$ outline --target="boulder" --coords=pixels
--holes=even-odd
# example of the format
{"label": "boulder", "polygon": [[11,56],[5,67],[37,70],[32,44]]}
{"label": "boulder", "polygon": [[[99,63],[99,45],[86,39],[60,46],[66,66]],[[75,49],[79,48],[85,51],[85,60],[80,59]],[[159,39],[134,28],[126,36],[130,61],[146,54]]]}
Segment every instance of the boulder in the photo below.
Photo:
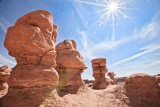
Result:
{"label": "boulder", "polygon": [[138,73],[140,74],[134,74],[129,77],[125,80],[125,84],[124,86],[126,90],[127,94],[128,98],[129,96],[130,106],[135,107],[159,107],[160,105],[160,86],[159,86],[155,76],[151,76],[146,74]]}

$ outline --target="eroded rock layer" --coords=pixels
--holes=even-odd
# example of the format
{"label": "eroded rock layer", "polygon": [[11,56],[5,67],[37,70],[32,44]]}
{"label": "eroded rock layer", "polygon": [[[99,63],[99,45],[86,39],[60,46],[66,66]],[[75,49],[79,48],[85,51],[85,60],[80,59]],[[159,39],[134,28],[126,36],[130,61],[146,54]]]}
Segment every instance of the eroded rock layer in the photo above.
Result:
{"label": "eroded rock layer", "polygon": [[8,89],[9,87],[7,83],[8,79],[9,78],[11,69],[9,68],[7,67],[9,66],[1,66],[0,69],[0,98],[4,97],[8,92]]}
{"label": "eroded rock layer", "polygon": [[132,75],[126,79],[125,83],[125,87],[127,94],[128,97],[130,102],[130,106],[135,107],[159,107],[160,105],[160,86],[158,85],[158,81],[156,81],[156,77],[154,76],[152,76],[144,74],[134,74]]}
{"label": "eroded rock layer", "polygon": [[57,26],[53,24],[52,15],[47,11],[42,10],[38,10],[33,12],[32,12],[25,15],[21,17],[16,21],[15,25],[9,28],[8,27],[7,33],[4,44],[5,48],[9,51],[9,55],[15,57],[17,64],[13,69],[10,78],[8,82],[10,87],[9,89],[9,93],[3,99],[3,107],[10,107],[12,104],[12,107],[28,107],[32,105],[34,107],[38,107],[39,104],[44,100],[47,93],[51,91],[55,87],[58,82],[59,77],[57,71],[55,70],[56,64],[55,57],[56,59],[56,53],[54,43],[56,41],[57,31]]}
{"label": "eroded rock layer", "polygon": [[80,54],[76,49],[76,42],[73,40],[64,40],[64,41],[60,43],[56,46],[57,56],[56,58],[57,64],[56,70],[58,71],[60,77],[59,81],[59,85],[58,86],[59,90],[62,90],[71,93],[76,93],[79,87],[83,84],[83,80],[81,78],[81,74],[83,71],[83,70],[87,68],[85,64],[84,63],[83,58]]}
{"label": "eroded rock layer", "polygon": [[106,82],[105,73],[109,71],[108,70],[106,67],[106,59],[104,58],[98,58],[94,59],[90,62],[92,62],[93,74],[93,76],[95,79],[93,86],[94,89],[105,89],[107,86]]}

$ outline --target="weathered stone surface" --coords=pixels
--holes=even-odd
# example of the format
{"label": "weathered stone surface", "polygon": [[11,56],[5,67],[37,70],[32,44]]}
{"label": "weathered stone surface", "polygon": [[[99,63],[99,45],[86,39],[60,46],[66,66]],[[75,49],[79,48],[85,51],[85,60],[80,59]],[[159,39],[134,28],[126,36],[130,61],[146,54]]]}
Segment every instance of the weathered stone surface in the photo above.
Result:
{"label": "weathered stone surface", "polygon": [[7,67],[9,66],[1,66],[0,69],[0,98],[4,97],[8,92],[8,86],[7,82],[10,75],[11,68],[10,70],[10,68]]}
{"label": "weathered stone surface", "polygon": [[125,88],[130,101],[130,106],[135,107],[159,107],[160,105],[160,86],[159,86],[155,76],[152,76],[144,74],[140,73],[142,74],[134,74],[127,78],[125,82]]}
{"label": "weathered stone surface", "polygon": [[83,59],[79,52],[77,50],[65,49],[66,50],[61,50],[57,51],[57,55],[56,59],[57,67],[68,68],[72,68],[79,69],[83,70],[87,68],[85,64],[84,63]]}
{"label": "weathered stone surface", "polygon": [[64,40],[63,42],[59,43],[56,47],[56,51],[64,50],[67,49],[76,50],[76,42],[73,40]]}
{"label": "weathered stone surface", "polygon": [[59,89],[65,91],[66,91],[70,93],[76,93],[79,87],[83,84],[83,80],[81,78],[81,74],[83,71],[83,70],[87,68],[85,64],[84,63],[83,58],[80,54],[76,49],[76,42],[73,40],[64,40],[63,42],[59,43],[56,47],[57,55],[56,59],[57,65],[56,69],[58,72],[60,77],[59,82]]}
{"label": "weathered stone surface", "polygon": [[[7,34],[5,40],[4,45],[9,51],[10,55],[14,56],[20,55],[20,53],[26,51],[30,53],[34,53],[38,55],[36,56],[42,56],[47,52],[51,50],[54,50],[54,40],[57,35],[55,32],[57,32],[57,29],[56,25],[53,25],[52,18],[51,14],[47,11],[42,10],[38,10],[38,11],[35,12],[35,11],[25,15],[20,18],[16,21],[15,25],[9,28],[8,27]],[[54,29],[55,27],[56,29]],[[53,34],[55,35],[52,35]]]}
{"label": "weathered stone surface", "polygon": [[25,15],[20,18],[16,21],[15,25],[11,27],[7,30],[7,34],[4,42],[4,46],[6,47],[9,52],[9,54],[15,58],[18,64],[14,67],[9,80],[8,82],[10,87],[9,89],[9,93],[2,99],[3,101],[3,107],[9,107],[12,105],[14,107],[27,107],[31,106],[28,102],[32,102],[32,106],[38,106],[44,99],[44,96],[53,89],[54,89],[58,82],[59,77],[57,71],[55,70],[56,64],[55,57],[56,59],[56,53],[54,43],[56,41],[57,31],[57,26],[53,24],[52,17],[52,15],[47,11],[42,10],[39,10],[32,12]]}
{"label": "weathered stone surface", "polygon": [[95,79],[94,83],[93,84],[93,88],[96,89],[105,89],[106,88],[108,84],[106,84],[105,72],[106,74],[108,72],[108,68],[106,68],[106,59],[104,58],[97,58],[95,59],[94,59],[91,61],[93,70],[93,76]]}
{"label": "weathered stone surface", "polygon": [[108,74],[107,74],[113,82],[112,83],[111,81],[112,85],[114,84],[118,84],[116,82],[116,79],[114,77],[116,74],[113,72],[108,72]]}
{"label": "weathered stone surface", "polygon": [[18,88],[22,87],[25,88],[39,87],[44,86],[48,86],[55,87],[58,81],[58,74],[56,70],[54,70],[56,69],[52,67],[48,68],[50,67],[40,66],[30,66],[32,65],[28,66],[27,65],[25,66],[16,66],[13,70],[11,74],[10,78],[8,82],[10,87],[15,88],[15,87]]}

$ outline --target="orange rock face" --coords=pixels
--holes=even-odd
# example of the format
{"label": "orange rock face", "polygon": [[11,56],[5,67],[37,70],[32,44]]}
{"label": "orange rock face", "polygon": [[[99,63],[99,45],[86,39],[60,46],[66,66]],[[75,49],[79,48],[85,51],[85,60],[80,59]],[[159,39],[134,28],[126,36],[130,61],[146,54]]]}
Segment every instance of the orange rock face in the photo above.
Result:
{"label": "orange rock face", "polygon": [[113,72],[108,72],[108,74],[107,74],[113,82],[110,83],[113,84],[111,85],[116,84],[116,79],[114,77],[116,74]]}
{"label": "orange rock face", "polygon": [[66,91],[70,93],[76,93],[76,92],[78,89],[83,83],[82,79],[81,78],[81,74],[83,71],[83,70],[87,68],[85,64],[84,63],[82,56],[80,54],[76,49],[76,42],[73,40],[64,40],[64,41],[60,43],[56,46],[57,56],[56,58],[57,64],[56,70],[58,71],[60,77],[59,82],[60,91],[61,90]]}
{"label": "orange rock face", "polygon": [[[10,87],[9,92],[7,97],[6,95],[6,99],[4,97],[4,107],[8,107],[8,101],[12,106],[17,107],[29,107],[30,105],[37,106],[38,106],[39,102],[41,102],[46,93],[53,89],[57,84],[58,82],[59,77],[57,71],[55,70],[56,64],[56,53],[54,43],[56,41],[57,31],[57,26],[53,24],[52,15],[47,11],[42,10],[39,10],[32,12],[25,15],[21,17],[16,21],[15,25],[9,28],[8,27],[7,34],[5,40],[4,45],[9,52],[9,56],[10,55],[16,58],[17,63],[16,67],[14,67],[10,78],[8,82]],[[18,99],[20,99],[24,101],[20,103]],[[12,100],[7,100],[8,98],[9,99],[12,98]],[[32,100],[34,101],[30,102],[28,102]]]}
{"label": "orange rock face", "polygon": [[7,83],[8,79],[9,78],[11,69],[9,68],[7,67],[9,66],[1,66],[0,69],[0,98],[4,97],[8,92],[8,87],[9,87]]}
{"label": "orange rock face", "polygon": [[93,86],[94,89],[104,89],[107,87],[105,75],[106,72],[107,74],[108,70],[106,67],[106,59],[104,58],[97,58],[95,59],[94,59],[90,62],[92,62],[93,74],[93,76],[95,79]]}
{"label": "orange rock face", "polygon": [[132,75],[126,79],[125,84],[125,88],[130,101],[130,106],[133,107],[159,107],[160,105],[160,86],[158,85],[158,81],[156,81],[156,77],[154,76],[152,76],[144,74],[134,74]]}

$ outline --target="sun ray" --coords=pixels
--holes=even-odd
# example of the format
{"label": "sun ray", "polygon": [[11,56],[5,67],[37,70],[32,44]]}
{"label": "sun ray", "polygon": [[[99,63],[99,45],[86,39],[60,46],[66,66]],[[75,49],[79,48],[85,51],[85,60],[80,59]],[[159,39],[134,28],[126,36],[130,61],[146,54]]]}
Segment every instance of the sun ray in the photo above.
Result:
{"label": "sun ray", "polygon": [[108,11],[107,10],[106,8],[105,8],[103,9],[102,9],[96,12]]}
{"label": "sun ray", "polygon": [[124,15],[122,16],[131,20],[133,20],[133,19],[129,17],[129,16],[122,12],[118,10],[116,11],[121,14],[122,15]]}
{"label": "sun ray", "polygon": [[118,9],[129,10],[136,10],[132,8],[131,8],[118,6]]}
{"label": "sun ray", "polygon": [[116,14],[112,13],[112,35],[111,39],[113,47],[113,64],[115,61],[115,47],[114,49],[115,45],[114,43],[115,37],[115,15]]}
{"label": "sun ray", "polygon": [[111,3],[111,0],[104,2],[108,5],[107,6]]}
{"label": "sun ray", "polygon": [[108,13],[108,11],[104,13],[100,18],[96,20],[96,22],[91,25],[90,28],[91,28],[96,24],[102,19],[104,18],[102,17],[105,17]]}
{"label": "sun ray", "polygon": [[118,3],[118,6],[120,6],[128,3],[134,1],[132,0],[128,0],[128,1],[120,3]]}
{"label": "sun ray", "polygon": [[[74,0],[85,4],[86,4],[98,6],[102,7],[104,8],[98,11],[97,12],[97,13],[101,12],[105,12],[89,27],[89,29],[91,28],[98,23],[105,25],[106,25],[107,22],[110,18],[112,26],[111,29],[112,27],[112,32],[111,39],[113,47],[116,47],[114,46],[115,44],[114,45],[115,38],[115,22],[118,17],[119,19],[121,15],[124,17],[133,21],[133,19],[132,19],[123,12],[123,10],[132,10],[132,8],[129,8],[125,6],[127,4],[132,1],[134,0],[123,1],[121,0],[105,0],[104,3],[105,4],[100,4],[96,3],[83,1],[79,0]],[[113,63],[115,60],[115,49],[113,49]]]}
{"label": "sun ray", "polygon": [[111,13],[110,13],[106,16],[106,21],[105,19],[104,24],[105,26],[108,20],[109,20],[110,16]]}
{"label": "sun ray", "polygon": [[118,18],[119,20],[118,13],[119,12],[115,12],[115,19]]}
{"label": "sun ray", "polygon": [[118,5],[119,4],[121,0],[117,0]]}
{"label": "sun ray", "polygon": [[106,7],[106,5],[95,3],[83,1],[79,0],[75,0],[75,1],[87,4],[98,6],[101,6]]}

